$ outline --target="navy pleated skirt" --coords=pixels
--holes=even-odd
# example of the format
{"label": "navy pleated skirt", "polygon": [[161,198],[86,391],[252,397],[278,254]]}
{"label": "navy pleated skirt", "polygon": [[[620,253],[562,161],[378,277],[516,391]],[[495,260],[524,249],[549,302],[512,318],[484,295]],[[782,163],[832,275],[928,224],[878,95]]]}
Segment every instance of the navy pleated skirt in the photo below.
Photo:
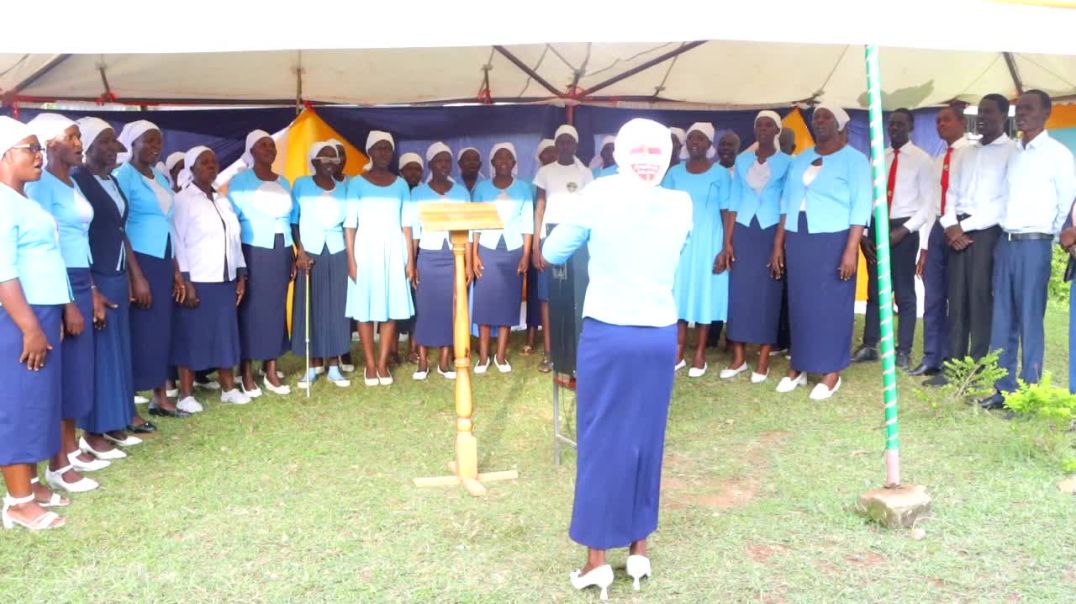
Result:
{"label": "navy pleated skirt", "polygon": [[478,251],[484,267],[483,276],[475,281],[473,292],[473,310],[472,323],[479,325],[512,326],[519,324],[523,285],[523,276],[516,271],[523,255],[523,247],[509,251],[502,236],[496,249],[482,248]]}
{"label": "navy pleated skirt", "polygon": [[284,235],[277,234],[272,249],[243,245],[243,250],[248,272],[246,295],[239,309],[239,328],[242,359],[264,361],[278,359],[288,348],[287,319],[286,304],[293,258],[292,247],[284,245]]}
{"label": "navy pleated skirt", "polygon": [[[346,250],[332,255],[324,247],[322,253],[313,257],[314,263],[310,273],[311,302],[310,313],[311,317],[310,348],[312,358],[333,358],[349,352],[351,341],[351,321],[346,315],[348,284],[349,279]],[[306,356],[306,300],[307,274],[300,270],[295,281],[293,304],[293,327],[291,343],[292,352],[299,356]]]}
{"label": "navy pleated skirt", "polygon": [[106,327],[94,333],[94,345],[95,355],[93,393],[95,402],[89,412],[81,418],[78,424],[80,428],[92,433],[100,433],[123,430],[134,416],[130,318],[130,305],[128,295],[128,277],[126,273],[115,275],[92,275],[100,294],[118,307],[114,309],[106,308]]}
{"label": "navy pleated skirt", "polygon": [[527,310],[526,319],[528,328],[536,328],[541,326],[541,301],[538,294],[538,279],[539,272],[530,265],[526,273],[527,285]]}
{"label": "navy pleated skirt", "polygon": [[166,247],[165,258],[160,258],[135,252],[135,256],[148,283],[152,297],[152,304],[147,310],[134,305],[130,305],[130,322],[133,378],[135,391],[143,391],[165,386],[169,371],[172,341],[173,308],[172,289],[175,267],[170,255],[170,244]]}
{"label": "navy pleated skirt", "polygon": [[62,344],[63,350],[61,419],[66,420],[76,420],[87,414],[92,408],[94,399],[94,369],[95,353],[94,342],[92,282],[89,268],[76,268],[67,271],[75,303],[83,317],[85,325],[83,332],[76,337],[66,333]]}
{"label": "navy pleated skirt", "polygon": [[730,298],[726,338],[735,342],[758,344],[772,344],[776,342],[782,295],[782,282],[772,278],[768,265],[772,252],[777,226],[762,229],[757,220],[753,218],[749,227],[738,223],[733,231],[733,243],[736,259],[730,272],[729,293]]}
{"label": "navy pleated skirt", "polygon": [[419,282],[416,293],[415,340],[419,346],[433,347],[453,346],[453,323],[454,257],[447,240],[440,250],[419,249],[417,264]]}
{"label": "navy pleated skirt", "polygon": [[584,321],[578,352],[577,369],[577,424],[578,456],[574,503],[569,535],[575,541],[590,548],[603,549],[628,546],[633,541],[645,538],[657,528],[664,439],[674,375],[677,333],[675,324],[664,327],[613,326],[587,317]]}
{"label": "navy pleated skirt", "polygon": [[60,432],[62,388],[63,348],[59,343],[63,305],[33,306],[32,309],[53,350],[47,354],[44,367],[38,371],[31,371],[18,362],[23,346],[23,334],[4,308],[0,307],[0,410],[0,465],[29,464],[51,458],[60,449]]}
{"label": "navy pleated skirt", "polygon": [[840,371],[849,366],[854,316],[855,278],[842,282],[839,275],[839,267],[848,238],[848,230],[832,233],[808,233],[806,214],[800,212],[797,232],[788,232],[786,236],[786,265],[788,284],[789,321],[793,346],[791,350],[791,367],[797,371],[822,374]]}
{"label": "navy pleated skirt", "polygon": [[195,371],[213,368],[231,368],[240,362],[240,350],[236,301],[236,281],[214,283],[194,283],[199,301],[198,307],[192,308],[177,305],[174,316],[172,347],[172,362],[177,367],[184,367]]}

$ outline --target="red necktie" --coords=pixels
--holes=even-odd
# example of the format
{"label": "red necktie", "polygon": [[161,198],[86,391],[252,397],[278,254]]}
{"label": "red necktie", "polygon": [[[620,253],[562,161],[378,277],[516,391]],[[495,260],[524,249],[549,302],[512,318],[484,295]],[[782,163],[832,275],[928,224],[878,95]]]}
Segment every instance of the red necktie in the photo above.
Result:
{"label": "red necktie", "polygon": [[943,171],[941,177],[941,201],[940,210],[942,214],[944,214],[946,203],[946,198],[950,180],[950,162],[953,149],[950,145],[947,150],[943,162]]}
{"label": "red necktie", "polygon": [[893,201],[897,170],[899,159],[899,149],[893,149],[893,158],[888,176],[887,189],[887,201],[889,209],[891,210]]}

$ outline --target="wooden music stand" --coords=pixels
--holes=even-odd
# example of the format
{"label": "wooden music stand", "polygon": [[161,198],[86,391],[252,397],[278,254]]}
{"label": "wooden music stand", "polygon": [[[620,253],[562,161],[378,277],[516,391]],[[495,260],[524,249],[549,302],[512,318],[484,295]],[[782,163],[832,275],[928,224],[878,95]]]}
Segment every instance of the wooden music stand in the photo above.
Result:
{"label": "wooden music stand", "polygon": [[456,427],[455,460],[447,464],[453,475],[413,479],[417,487],[432,487],[462,485],[471,495],[480,496],[487,492],[483,482],[518,479],[518,472],[514,470],[485,473],[478,473],[477,440],[473,432],[473,407],[470,360],[470,320],[464,256],[470,231],[474,230],[503,228],[494,203],[423,203],[418,209],[423,230],[449,232],[455,264],[455,287],[454,340],[456,374],[455,387]]}

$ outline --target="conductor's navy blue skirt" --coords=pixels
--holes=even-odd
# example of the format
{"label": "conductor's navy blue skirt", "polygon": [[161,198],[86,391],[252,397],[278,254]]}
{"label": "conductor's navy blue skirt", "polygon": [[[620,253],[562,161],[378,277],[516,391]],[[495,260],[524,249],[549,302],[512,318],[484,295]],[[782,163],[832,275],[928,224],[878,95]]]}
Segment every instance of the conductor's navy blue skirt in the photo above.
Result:
{"label": "conductor's navy blue skirt", "polygon": [[842,282],[838,270],[848,239],[849,230],[832,233],[808,233],[806,214],[800,212],[797,232],[786,232],[786,262],[788,285],[789,319],[792,345],[790,366],[797,371],[824,374],[843,370],[849,366],[854,316],[855,277]]}
{"label": "conductor's navy blue skirt", "polygon": [[44,366],[38,371],[32,371],[18,361],[23,347],[23,334],[4,308],[0,306],[0,382],[3,386],[0,390],[0,465],[30,464],[51,458],[60,449],[60,436],[63,348],[59,342],[63,305],[31,305],[32,309],[53,350],[47,353]]}
{"label": "conductor's navy blue skirt", "polygon": [[453,327],[454,257],[447,240],[440,250],[419,249],[417,264],[419,280],[416,295],[415,330],[414,338],[418,345],[429,347],[453,346]]}
{"label": "conductor's navy blue skirt", "polygon": [[478,251],[484,267],[483,276],[475,281],[473,293],[474,297],[472,323],[479,325],[512,326],[519,324],[523,285],[523,276],[518,273],[518,267],[523,255],[522,247],[511,251],[507,250],[503,236],[496,249],[482,248]]}
{"label": "conductor's navy blue skirt", "polygon": [[284,235],[277,234],[272,249],[246,245],[242,246],[248,272],[247,292],[239,308],[239,325],[241,349],[241,357],[245,360],[272,361],[283,355],[289,346],[286,318],[287,297],[293,257],[292,248],[284,245]]}
{"label": "conductor's navy blue skirt", "polygon": [[172,339],[172,317],[174,305],[172,291],[175,265],[171,257],[171,246],[169,242],[163,258],[135,252],[135,256],[148,283],[152,298],[151,306],[145,309],[133,304],[130,308],[132,367],[135,391],[144,391],[164,386],[169,374]]}
{"label": "conductor's navy blue skirt", "polygon": [[666,425],[673,384],[677,333],[675,324],[664,327],[644,327],[612,325],[586,317],[580,339],[577,363],[577,422],[578,457],[573,512],[569,534],[573,540],[589,548],[604,549],[627,546],[634,541],[645,538],[657,528],[662,461]]}
{"label": "conductor's navy blue skirt", "polygon": [[105,309],[106,319],[104,328],[94,333],[94,345],[95,355],[93,389],[94,394],[93,407],[78,422],[79,428],[92,433],[102,433],[123,430],[127,427],[134,415],[130,319],[130,306],[128,294],[128,277],[126,272],[114,275],[93,274],[94,282],[100,294],[118,307]]}
{"label": "conductor's navy blue skirt", "polygon": [[749,227],[738,223],[733,230],[733,243],[736,259],[730,272],[730,296],[726,338],[734,342],[758,344],[772,344],[776,342],[782,295],[782,281],[772,278],[768,265],[772,252],[777,226],[763,229],[754,217]]}
{"label": "conductor's navy blue skirt", "polygon": [[94,346],[95,330],[93,324],[93,303],[90,270],[86,268],[74,268],[67,271],[69,280],[75,303],[84,319],[84,328],[80,335],[74,336],[66,333],[62,345],[63,350],[61,419],[66,420],[78,420],[92,409],[94,398],[94,373],[95,351]]}
{"label": "conductor's navy blue skirt", "polygon": [[199,300],[198,306],[191,308],[177,305],[174,316],[172,351],[173,365],[197,371],[213,368],[232,368],[240,362],[240,350],[236,301],[236,281],[213,283],[193,283]]}

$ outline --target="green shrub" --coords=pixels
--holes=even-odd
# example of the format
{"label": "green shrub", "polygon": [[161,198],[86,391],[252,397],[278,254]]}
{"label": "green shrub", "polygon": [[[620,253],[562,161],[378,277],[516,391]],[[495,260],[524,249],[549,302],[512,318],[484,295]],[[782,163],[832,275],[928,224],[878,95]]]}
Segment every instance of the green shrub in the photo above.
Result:
{"label": "green shrub", "polygon": [[1051,275],[1048,288],[1048,298],[1051,302],[1055,302],[1061,304],[1067,304],[1070,296],[1070,284],[1065,282],[1063,279],[1069,256],[1070,255],[1059,247],[1055,247],[1052,259],[1052,266]]}
{"label": "green shrub", "polygon": [[1018,437],[1018,447],[1029,457],[1043,458],[1058,465],[1063,472],[1070,473],[1076,470],[1076,402],[1076,396],[1065,389],[1053,385],[1050,374],[1046,373],[1038,384],[1027,384],[1021,380],[1017,391],[1006,395],[1005,406],[1015,414],[1012,426]]}
{"label": "green shrub", "polygon": [[950,359],[944,362],[944,371],[948,384],[942,387],[942,399],[950,403],[965,402],[989,396],[995,392],[995,383],[1007,374],[1006,370],[998,366],[1000,351],[996,349],[977,361],[968,355],[962,359]]}

